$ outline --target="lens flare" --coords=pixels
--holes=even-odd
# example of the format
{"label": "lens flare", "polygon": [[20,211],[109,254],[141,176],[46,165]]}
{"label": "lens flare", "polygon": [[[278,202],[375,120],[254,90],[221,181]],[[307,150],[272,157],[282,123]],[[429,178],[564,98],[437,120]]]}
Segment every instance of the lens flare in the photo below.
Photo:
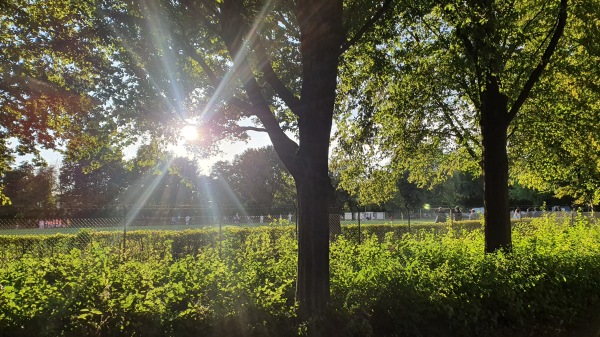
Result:
{"label": "lens flare", "polygon": [[187,125],[180,129],[180,135],[184,140],[189,141],[194,141],[198,139],[199,137],[199,133],[197,127],[193,125]]}

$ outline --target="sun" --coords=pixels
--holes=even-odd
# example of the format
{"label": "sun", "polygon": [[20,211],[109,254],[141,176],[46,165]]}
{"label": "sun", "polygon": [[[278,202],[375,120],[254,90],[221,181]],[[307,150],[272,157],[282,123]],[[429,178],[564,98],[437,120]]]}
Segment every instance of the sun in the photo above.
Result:
{"label": "sun", "polygon": [[197,127],[193,125],[188,124],[181,128],[180,132],[180,136],[186,141],[194,141],[198,139],[199,137],[199,133]]}

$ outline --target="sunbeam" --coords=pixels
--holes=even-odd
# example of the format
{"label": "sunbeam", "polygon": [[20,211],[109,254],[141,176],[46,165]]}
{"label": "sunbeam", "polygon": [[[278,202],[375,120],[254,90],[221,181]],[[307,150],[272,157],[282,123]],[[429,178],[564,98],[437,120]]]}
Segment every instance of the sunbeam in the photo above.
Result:
{"label": "sunbeam", "polygon": [[[215,105],[229,95],[223,93],[226,87],[226,86],[237,72],[241,61],[246,55],[246,51],[248,50],[248,46],[254,45],[256,38],[256,34],[267,11],[271,7],[272,1],[267,1],[257,16],[255,20],[242,45],[233,58],[233,62],[232,67],[229,68],[215,90],[215,91],[211,96],[208,102],[200,114],[200,118],[206,117]],[[241,78],[240,80],[243,82],[247,79]]]}
{"label": "sunbeam", "polygon": [[[219,223],[218,218],[220,214],[219,200],[215,196],[212,185],[209,183],[209,179],[205,177],[199,177],[199,184],[200,190],[205,191],[209,204],[210,204],[209,209],[209,216],[214,219],[213,223],[215,224]],[[198,205],[201,206],[203,205]]]}
{"label": "sunbeam", "polygon": [[[136,189],[128,192],[129,196],[126,200],[126,204],[132,205],[127,210],[125,218],[125,226],[128,227],[137,216],[148,200],[156,188],[165,176],[169,169],[175,158],[174,156],[170,156],[167,161],[158,165],[158,175],[144,177],[144,181],[140,181]],[[137,193],[138,189],[142,189],[141,193]],[[137,196],[136,200],[129,200],[136,197],[133,196]],[[145,180],[150,180],[148,184]]]}
{"label": "sunbeam", "polygon": [[227,180],[219,174],[218,175],[218,181],[221,186],[224,190],[228,198],[234,202],[234,206],[237,211],[244,217],[248,217],[248,214],[244,207],[239,200],[227,182]]}
{"label": "sunbeam", "polygon": [[175,76],[176,72],[172,65],[177,63],[176,59],[173,55],[173,50],[168,44],[173,38],[167,23],[165,24],[164,19],[168,17],[168,13],[163,13],[160,9],[160,5],[155,1],[149,1],[147,6],[144,7],[144,13],[147,18],[149,18],[147,28],[151,30],[152,34],[151,35],[155,45],[158,47],[162,54],[161,61],[165,71],[170,86],[169,91],[175,99],[176,105],[173,110],[177,115],[178,119],[182,120],[186,118],[181,108],[183,100],[182,90],[178,84],[178,80]]}

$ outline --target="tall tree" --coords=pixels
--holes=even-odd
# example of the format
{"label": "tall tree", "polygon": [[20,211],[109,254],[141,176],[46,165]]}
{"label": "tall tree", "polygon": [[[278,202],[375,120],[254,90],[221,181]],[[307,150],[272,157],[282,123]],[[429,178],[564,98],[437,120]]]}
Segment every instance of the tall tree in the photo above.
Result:
{"label": "tall tree", "polygon": [[55,149],[61,140],[81,136],[80,122],[86,120],[100,101],[98,88],[113,88],[106,77],[99,76],[99,72],[108,72],[113,66],[107,57],[110,53],[103,44],[103,38],[94,27],[98,22],[93,14],[95,6],[93,0],[85,2],[62,0],[52,2],[38,1],[8,0],[0,2],[0,98],[0,143],[3,149],[0,159],[0,172],[6,169],[13,155],[34,154],[40,161],[39,148]]}
{"label": "tall tree", "polygon": [[558,197],[570,196],[574,198],[576,204],[590,206],[600,203],[600,122],[600,88],[597,83],[600,76],[600,68],[596,66],[600,61],[600,45],[595,37],[600,33],[600,23],[595,19],[600,13],[600,4],[596,1],[581,1],[572,7],[571,15],[558,51],[556,56],[557,61],[552,63],[548,70],[548,76],[542,78],[536,90],[532,91],[532,103],[523,107],[529,111],[517,119],[518,127],[513,130],[513,146],[518,147],[514,155],[527,160],[515,160],[512,174],[520,184],[543,191],[552,192]]}
{"label": "tall tree", "polygon": [[[468,171],[477,172],[479,164],[484,177],[486,252],[492,252],[500,249],[511,250],[511,233],[508,203],[508,160],[509,136],[517,125],[514,121],[527,111],[521,109],[555,53],[567,21],[567,1],[530,1],[518,2],[497,0],[436,3],[430,11],[426,4],[417,6],[405,24],[396,26],[406,32],[390,39],[387,44],[372,42],[369,50],[377,56],[367,63],[358,52],[346,71],[351,74],[359,74],[359,78],[348,77],[343,87],[352,95],[346,99],[346,106],[361,107],[362,111],[355,120],[365,127],[354,139],[347,133],[344,146],[352,151],[367,144],[367,151],[382,151],[380,163],[391,160],[391,165],[382,165],[397,171],[409,169],[417,181],[425,173],[435,180],[468,164]],[[341,127],[343,134],[353,127]],[[378,75],[369,77],[369,71]]]}
{"label": "tall tree", "polygon": [[[352,6],[347,22],[343,21],[344,5],[343,0],[327,1],[305,0],[276,2],[232,0],[214,1],[107,1],[101,8],[109,33],[122,47],[113,56],[125,71],[131,84],[114,104],[123,113],[145,113],[147,117],[139,125],[149,133],[164,133],[174,121],[198,122],[203,135],[198,143],[208,146],[212,137],[228,138],[243,136],[247,130],[267,132],[277,154],[294,179],[299,201],[299,245],[297,295],[301,313],[310,314],[322,310],[329,299],[328,228],[328,206],[333,194],[328,172],[328,153],[336,90],[337,71],[340,55],[374,25],[390,6],[389,0],[372,4],[362,3],[363,12]],[[251,118],[257,124],[250,127],[236,124],[241,117]],[[297,129],[297,142],[284,132],[291,128]],[[159,123],[161,128],[150,127]]]}

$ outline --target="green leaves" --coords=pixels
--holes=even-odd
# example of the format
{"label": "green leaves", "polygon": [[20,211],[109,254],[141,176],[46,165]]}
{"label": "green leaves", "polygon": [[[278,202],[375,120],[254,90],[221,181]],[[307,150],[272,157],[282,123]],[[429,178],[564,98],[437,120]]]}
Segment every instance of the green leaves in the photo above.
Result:
{"label": "green leaves", "polygon": [[[5,261],[0,272],[0,333],[13,336],[26,336],[33,333],[42,336],[76,336],[98,334],[109,336],[141,334],[175,336],[218,336],[224,333],[257,333],[261,335],[294,335],[298,327],[294,297],[297,246],[293,226],[230,229],[223,232],[224,238],[219,250],[217,231],[153,232],[131,232],[126,256],[112,250],[115,238],[106,233],[90,233],[92,243],[81,249],[68,250],[58,244],[52,252],[48,247]],[[363,226],[363,239],[360,245],[349,236],[358,228],[345,228],[344,234],[331,244],[331,277],[333,318],[336,331],[376,335],[428,333],[434,318],[444,332],[453,335],[487,335],[499,329],[510,328],[526,331],[543,319],[566,319],[600,298],[598,279],[600,256],[600,229],[579,215],[573,224],[548,217],[536,219],[532,222],[515,224],[512,254],[483,254],[483,230],[454,227],[443,233],[424,228],[406,234],[406,229],[395,225]],[[11,237],[0,241],[0,250],[14,249],[26,243],[23,237]],[[192,242],[204,244],[194,249],[185,248]],[[37,244],[50,238],[38,237]],[[243,319],[244,325],[233,324]],[[3,256],[14,256],[2,251]]]}

